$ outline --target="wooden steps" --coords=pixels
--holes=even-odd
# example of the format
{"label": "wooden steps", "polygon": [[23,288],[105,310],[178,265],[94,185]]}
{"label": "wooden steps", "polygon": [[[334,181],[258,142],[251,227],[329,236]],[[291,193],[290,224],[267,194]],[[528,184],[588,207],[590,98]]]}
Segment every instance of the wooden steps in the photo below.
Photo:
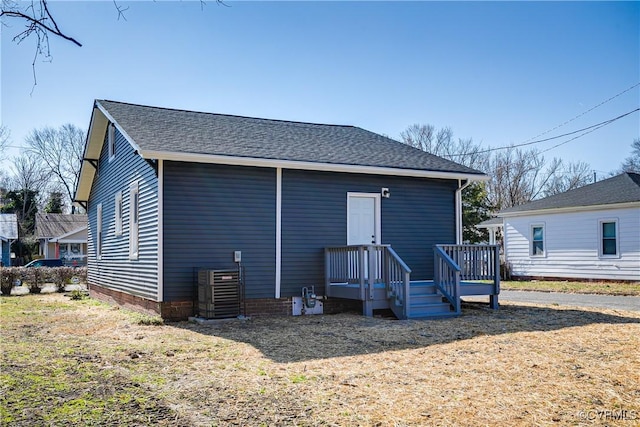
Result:
{"label": "wooden steps", "polygon": [[456,315],[451,309],[451,305],[447,302],[443,302],[442,295],[438,292],[436,287],[432,281],[410,281],[410,309],[407,317],[410,319],[425,319],[451,317]]}

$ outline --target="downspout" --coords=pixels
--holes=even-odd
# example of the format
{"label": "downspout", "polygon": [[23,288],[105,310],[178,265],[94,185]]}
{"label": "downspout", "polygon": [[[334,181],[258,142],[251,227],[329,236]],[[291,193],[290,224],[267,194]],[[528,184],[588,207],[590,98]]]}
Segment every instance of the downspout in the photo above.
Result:
{"label": "downspout", "polygon": [[458,188],[455,193],[455,206],[456,228],[456,244],[462,244],[463,239],[463,235],[462,204],[462,191],[473,182],[470,180],[466,180],[464,184],[462,184],[462,180],[458,178]]}

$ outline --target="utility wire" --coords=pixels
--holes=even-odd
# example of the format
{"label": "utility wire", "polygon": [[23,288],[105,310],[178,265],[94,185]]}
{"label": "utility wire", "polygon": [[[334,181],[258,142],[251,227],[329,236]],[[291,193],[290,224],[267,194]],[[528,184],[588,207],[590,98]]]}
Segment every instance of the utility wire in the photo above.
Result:
{"label": "utility wire", "polygon": [[589,109],[557,126],[527,140],[523,142],[526,143],[541,136],[545,135],[573,121],[583,116],[597,108],[624,94],[624,93],[628,92],[636,87],[640,86],[640,81],[630,87],[615,95],[605,100],[594,106]]}
{"label": "utility wire", "polygon": [[[640,111],[640,107],[616,117],[590,126],[577,130],[553,137],[506,146],[493,148],[489,148],[484,150],[473,151],[473,154],[478,154],[514,148],[531,145],[556,139],[575,134],[581,132],[585,132],[568,140],[542,151],[542,153],[558,147],[610,124],[633,113]],[[458,157],[467,155],[470,153],[463,153],[459,154],[452,154],[451,157]]]}
{"label": "utility wire", "polygon": [[549,151],[581,137],[585,135],[595,131],[611,123],[635,112],[640,111],[640,107],[634,110],[603,123],[596,127],[587,131],[568,140],[562,142],[546,149],[540,152],[543,153]]}

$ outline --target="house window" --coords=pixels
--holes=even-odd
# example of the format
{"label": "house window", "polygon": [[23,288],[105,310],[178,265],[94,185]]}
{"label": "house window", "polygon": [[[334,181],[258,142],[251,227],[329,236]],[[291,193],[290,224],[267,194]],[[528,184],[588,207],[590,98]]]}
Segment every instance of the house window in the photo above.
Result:
{"label": "house window", "polygon": [[544,239],[544,225],[532,225],[531,230],[531,256],[545,256]]}
{"label": "house window", "polygon": [[615,220],[604,220],[600,222],[600,240],[601,256],[618,256],[617,221]]}
{"label": "house window", "polygon": [[110,123],[108,127],[108,148],[109,160],[110,160],[115,157],[115,127],[113,123]]}
{"label": "house window", "polygon": [[129,234],[129,251],[130,259],[134,260],[138,259],[139,251],[139,190],[137,181],[130,185],[129,212],[129,223],[130,227]]}
{"label": "house window", "polygon": [[115,194],[115,236],[121,236],[122,234],[123,204],[122,199],[122,192],[120,191]]}
{"label": "house window", "polygon": [[97,204],[97,232],[96,253],[97,259],[100,260],[102,255],[102,242],[103,238],[102,215],[102,204]]}

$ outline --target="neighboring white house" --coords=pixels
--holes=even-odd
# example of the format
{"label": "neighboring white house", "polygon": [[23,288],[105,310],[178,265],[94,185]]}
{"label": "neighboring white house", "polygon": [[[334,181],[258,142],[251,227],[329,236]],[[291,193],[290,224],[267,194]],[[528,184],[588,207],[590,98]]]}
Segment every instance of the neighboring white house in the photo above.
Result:
{"label": "neighboring white house", "polygon": [[503,210],[497,214],[503,219],[505,257],[513,277],[533,277],[618,280],[640,281],[640,174],[624,173],[617,176],[573,190]]}

